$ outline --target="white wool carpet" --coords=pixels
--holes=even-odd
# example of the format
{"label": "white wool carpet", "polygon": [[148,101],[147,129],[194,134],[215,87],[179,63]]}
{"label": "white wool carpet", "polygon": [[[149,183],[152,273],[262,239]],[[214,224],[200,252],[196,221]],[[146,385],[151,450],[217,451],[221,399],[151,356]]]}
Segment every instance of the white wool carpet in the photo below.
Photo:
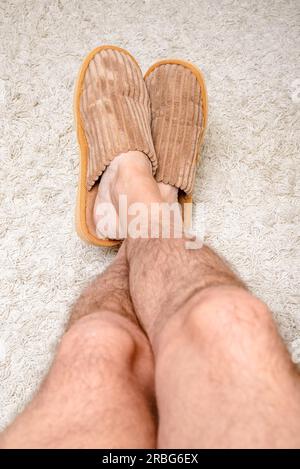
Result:
{"label": "white wool carpet", "polygon": [[115,256],[115,252],[87,246],[80,241],[74,230],[74,208],[78,169],[78,153],[74,128],[72,106],[74,83],[81,62],[87,53],[97,45],[114,44],[124,47],[134,54],[144,70],[157,59],[169,57],[185,58],[196,63],[205,72],[209,98],[209,125],[201,164],[199,168],[194,199],[205,208],[205,219],[199,219],[194,227],[202,232],[204,222],[206,242],[227,258],[254,292],[270,306],[294,361],[300,363],[299,260],[300,215],[299,210],[299,139],[300,131],[299,0],[217,0],[144,0],[2,0],[0,7],[0,78],[1,208],[0,233],[1,243],[0,302],[1,306],[0,337],[0,428],[4,428],[32,397],[48,369],[67,320],[69,307],[90,278],[102,271]]}

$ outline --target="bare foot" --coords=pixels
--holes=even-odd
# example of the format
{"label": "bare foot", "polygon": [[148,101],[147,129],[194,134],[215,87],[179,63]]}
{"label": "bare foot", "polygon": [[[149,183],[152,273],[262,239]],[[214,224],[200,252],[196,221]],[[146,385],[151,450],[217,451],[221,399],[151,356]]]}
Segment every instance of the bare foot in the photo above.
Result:
{"label": "bare foot", "polygon": [[[144,233],[149,233],[153,224],[151,203],[158,205],[160,213],[162,213],[162,205],[177,203],[178,192],[177,188],[167,184],[156,182],[152,175],[152,169],[150,161],[144,153],[132,151],[117,156],[107,168],[101,178],[96,198],[93,212],[97,235],[102,238],[121,239],[127,236],[129,223],[136,211],[139,211],[138,204],[142,204],[145,209],[143,216],[140,216],[139,223],[143,225]],[[167,216],[165,211],[163,217]]]}
{"label": "bare foot", "polygon": [[[132,151],[118,155],[106,169],[101,178],[95,202],[93,214],[97,233],[100,238],[123,239],[122,227],[119,230],[119,221],[122,226],[119,209],[120,195],[127,196],[127,206],[133,203],[140,202],[148,204],[152,202],[161,202],[163,201],[157,184],[152,175],[152,169],[151,164],[148,158],[144,153],[136,151]],[[104,227],[103,218],[104,214],[106,223]]]}

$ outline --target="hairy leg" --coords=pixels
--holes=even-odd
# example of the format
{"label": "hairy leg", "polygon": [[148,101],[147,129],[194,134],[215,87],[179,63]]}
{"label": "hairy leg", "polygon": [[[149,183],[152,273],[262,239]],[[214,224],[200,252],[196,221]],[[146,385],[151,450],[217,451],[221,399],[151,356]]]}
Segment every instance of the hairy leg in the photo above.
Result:
{"label": "hairy leg", "polygon": [[127,239],[125,243],[130,269],[130,286],[132,299],[140,321],[153,344],[156,366],[156,387],[159,421],[158,446],[164,448],[175,448],[290,447],[300,447],[300,383],[298,374],[277,331],[270,312],[266,306],[252,295],[224,261],[206,246],[197,250],[187,250],[184,240],[137,240]]}
{"label": "hairy leg", "polygon": [[[200,249],[187,250],[185,239],[133,239],[129,236],[124,242],[129,268],[130,293],[140,322],[144,328],[153,346],[156,365],[156,389],[159,414],[159,428],[158,443],[160,447],[294,447],[300,445],[300,386],[298,373],[292,364],[267,307],[250,293],[224,260],[205,245]],[[116,201],[119,194],[126,194],[130,203],[139,202],[146,204],[164,201],[163,194],[168,193],[167,202],[175,197],[174,191],[167,187],[159,187],[158,195],[152,175],[140,159],[139,170],[134,173],[136,182],[142,177],[144,184],[130,183],[135,163],[132,157],[130,171],[120,171],[114,182],[112,200]],[[127,166],[128,160],[122,157],[118,164]],[[138,187],[148,187],[147,196]]]}
{"label": "hairy leg", "polygon": [[85,290],[73,308],[68,332],[64,335],[49,373],[35,397],[25,410],[0,437],[0,447],[7,448],[103,448],[154,447],[156,437],[153,383],[153,362],[152,353],[147,339],[136,323],[128,289],[128,268],[123,249],[121,250],[114,263]]}

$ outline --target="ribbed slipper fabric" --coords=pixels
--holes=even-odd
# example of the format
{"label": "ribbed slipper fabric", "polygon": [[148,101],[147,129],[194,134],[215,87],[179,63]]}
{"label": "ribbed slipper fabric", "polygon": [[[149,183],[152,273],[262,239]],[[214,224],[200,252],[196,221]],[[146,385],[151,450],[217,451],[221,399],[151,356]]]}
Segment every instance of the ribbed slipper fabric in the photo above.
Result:
{"label": "ribbed slipper fabric", "polygon": [[152,164],[153,172],[155,174],[157,163],[151,135],[150,120],[150,103],[149,98],[140,68],[131,57],[127,54],[115,49],[104,49],[96,53],[88,65],[82,85],[82,90],[80,102],[80,109],[89,149],[87,184],[89,190],[115,156],[130,151],[141,151],[147,155]]}
{"label": "ribbed slipper fabric", "polygon": [[151,124],[152,136],[158,161],[158,167],[155,177],[157,181],[172,185],[182,190],[188,195],[192,194],[196,170],[196,165],[207,119],[207,98],[204,80],[200,71],[192,64],[179,60],[165,60],[154,64],[145,75],[145,80],[151,103]]}

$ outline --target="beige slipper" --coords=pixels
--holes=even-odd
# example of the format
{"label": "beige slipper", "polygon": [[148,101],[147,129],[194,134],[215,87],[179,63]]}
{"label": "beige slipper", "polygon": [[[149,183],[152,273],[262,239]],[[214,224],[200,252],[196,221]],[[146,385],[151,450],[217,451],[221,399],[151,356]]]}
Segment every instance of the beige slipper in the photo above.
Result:
{"label": "beige slipper", "polygon": [[81,67],[76,88],[74,105],[77,135],[80,151],[80,170],[76,214],[76,226],[79,236],[87,242],[99,246],[113,246],[119,244],[119,240],[101,239],[97,237],[95,225],[93,219],[93,209],[100,178],[105,169],[117,155],[130,151],[140,151],[147,155],[152,165],[154,175],[157,168],[157,161],[151,135],[151,117],[149,96],[139,66],[133,57],[125,50],[115,46],[102,46],[93,50],[86,58]]}
{"label": "beige slipper", "polygon": [[[157,62],[149,68],[144,77],[151,103],[151,127],[153,140],[158,162],[158,167],[155,177],[157,181],[172,185],[180,189],[179,198],[181,204],[191,202],[197,163],[207,121],[207,93],[204,78],[200,70],[192,64],[182,60],[168,59]],[[185,219],[185,226],[189,225],[190,221]]]}

